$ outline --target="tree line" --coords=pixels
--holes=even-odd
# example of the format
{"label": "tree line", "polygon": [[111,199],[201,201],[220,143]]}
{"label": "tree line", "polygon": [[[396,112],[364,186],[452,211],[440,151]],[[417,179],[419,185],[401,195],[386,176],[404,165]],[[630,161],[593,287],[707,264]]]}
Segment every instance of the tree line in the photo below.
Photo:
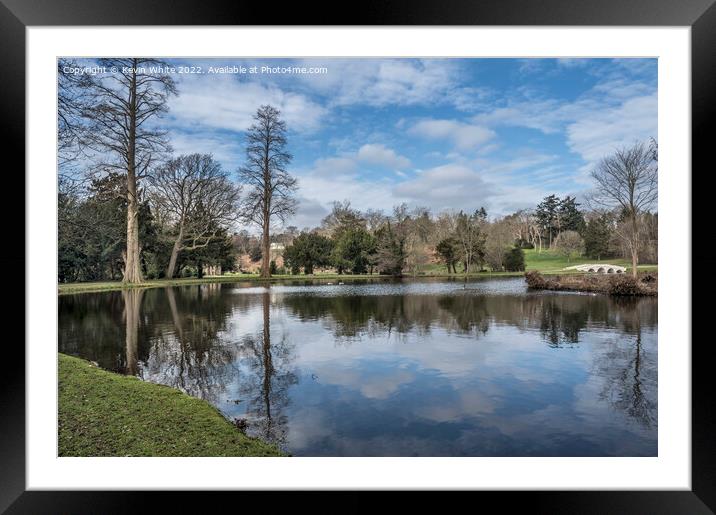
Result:
{"label": "tree line", "polygon": [[[278,109],[268,105],[260,106],[245,133],[245,163],[235,172],[226,171],[210,154],[173,155],[161,118],[168,112],[168,98],[179,93],[173,79],[161,62],[150,58],[100,59],[99,65],[117,72],[94,76],[63,73],[75,63],[58,60],[58,139],[59,179],[58,208],[59,281],[65,282],[116,279],[135,284],[146,279],[191,274],[202,277],[205,267],[221,266],[222,270],[235,270],[237,254],[250,254],[252,261],[261,261],[262,278],[281,271],[271,259],[271,242],[283,243],[284,272],[312,274],[318,269],[332,268],[338,273],[416,275],[431,263],[439,262],[452,274],[485,271],[524,271],[524,248],[552,249],[564,254],[568,260],[583,255],[598,259],[619,255],[631,257],[634,272],[641,256],[655,263],[657,234],[656,196],[658,155],[656,142],[638,143],[604,158],[591,174],[595,187],[588,198],[589,210],[582,210],[574,197],[549,195],[533,208],[490,220],[485,209],[432,214],[429,209],[398,205],[389,213],[372,209],[362,212],[352,207],[349,201],[335,202],[332,211],[316,228],[289,228],[276,234],[271,229],[285,224],[296,211],[297,180],[288,172],[293,157],[288,150],[287,127]],[[256,228],[259,235],[232,232],[238,223]]]}
{"label": "tree line", "polygon": [[[549,195],[532,210],[521,210],[509,215],[490,219],[486,210],[480,208],[471,213],[462,211],[433,214],[426,208],[409,208],[404,204],[394,207],[392,213],[369,209],[365,212],[352,208],[349,201],[335,202],[331,213],[316,227],[298,232],[296,228],[274,236],[273,241],[286,244],[283,256],[287,274],[312,274],[318,269],[332,269],[339,273],[365,274],[416,275],[432,263],[440,263],[449,274],[464,274],[485,271],[523,271],[525,267],[524,249],[534,249],[538,253],[549,250],[562,255],[568,261],[582,256],[597,260],[620,257],[631,257],[631,220],[620,210],[582,210],[574,197]],[[638,218],[639,254],[650,263],[657,263],[658,214],[643,211]],[[251,237],[247,233],[243,237],[245,252],[251,252]],[[261,254],[253,253],[258,260]]]}
{"label": "tree line", "polygon": [[[161,128],[160,119],[168,110],[168,98],[178,94],[175,82],[162,62],[154,59],[125,58],[121,59],[100,59],[98,64],[113,72],[97,75],[75,75],[64,71],[76,67],[71,61],[58,60],[58,158],[60,167],[58,200],[59,280],[68,282],[119,278],[128,283],[139,283],[146,277],[173,277],[181,270],[190,270],[200,276],[204,265],[220,265],[233,269],[234,252],[230,232],[236,222],[255,224],[262,232],[262,253],[268,256],[270,228],[276,221],[283,222],[295,212],[296,180],[286,171],[292,157],[287,151],[286,126],[276,108],[266,105],[259,107],[246,134],[246,162],[238,171],[238,183],[209,154],[173,155],[166,131]],[[270,269],[267,261],[262,268],[262,276],[269,277]]]}

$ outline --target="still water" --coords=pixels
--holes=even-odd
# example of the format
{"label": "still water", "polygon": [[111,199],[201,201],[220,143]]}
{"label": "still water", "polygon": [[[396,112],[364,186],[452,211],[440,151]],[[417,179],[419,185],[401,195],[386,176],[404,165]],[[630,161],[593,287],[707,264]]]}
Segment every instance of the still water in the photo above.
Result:
{"label": "still water", "polygon": [[306,456],[657,456],[657,300],[653,298],[618,298],[588,294],[527,291],[522,277],[468,282],[440,280],[356,281],[340,285],[301,282],[259,288],[254,284],[214,284],[158,289],[59,296],[59,351],[95,361],[102,367],[180,389],[212,403],[230,420],[241,419],[247,433],[276,443],[292,455]]}

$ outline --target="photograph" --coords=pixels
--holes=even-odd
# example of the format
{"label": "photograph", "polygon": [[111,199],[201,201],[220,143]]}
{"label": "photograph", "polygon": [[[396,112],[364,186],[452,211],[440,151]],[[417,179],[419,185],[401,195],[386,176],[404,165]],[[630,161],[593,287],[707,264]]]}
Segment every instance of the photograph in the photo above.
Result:
{"label": "photograph", "polygon": [[56,58],[57,173],[57,194],[57,457],[543,457],[659,457],[658,294],[659,218],[658,57],[91,57],[70,55]]}
{"label": "photograph", "polygon": [[166,510],[185,511],[190,496],[205,506],[245,505],[248,497],[308,492],[314,510],[316,493],[426,492],[461,492],[537,513],[716,513],[714,416],[708,340],[698,329],[709,321],[713,260],[709,249],[713,159],[711,129],[716,117],[716,0],[656,0],[447,2],[380,0],[342,14],[320,6],[142,0],[0,0],[3,138],[8,228],[22,227],[3,258],[9,280],[18,280],[5,317],[23,335],[6,339],[0,424],[0,513],[127,513],[157,499]]}

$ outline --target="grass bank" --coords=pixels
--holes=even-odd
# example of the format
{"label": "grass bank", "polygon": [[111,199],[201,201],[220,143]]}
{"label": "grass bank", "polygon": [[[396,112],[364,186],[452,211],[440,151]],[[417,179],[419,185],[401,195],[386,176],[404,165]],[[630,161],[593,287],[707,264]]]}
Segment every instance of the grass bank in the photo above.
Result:
{"label": "grass bank", "polygon": [[[139,284],[126,284],[116,281],[58,284],[58,291],[60,295],[77,293],[111,291],[132,288],[149,288],[214,283],[230,283],[253,282],[263,284],[287,281],[306,280],[323,280],[330,281],[371,278],[375,279],[390,278],[376,274],[370,275],[360,275],[325,273],[317,273],[313,275],[275,275],[270,280],[262,279],[256,274],[236,274],[205,277],[201,279],[193,278],[149,280]],[[525,249],[525,256],[526,271],[534,270],[546,275],[556,274],[565,275],[578,275],[582,273],[574,270],[564,271],[566,267],[582,264],[610,264],[631,267],[630,261],[625,259],[610,259],[596,260],[585,258],[579,258],[568,261],[563,257],[549,250],[538,252],[534,249]],[[461,273],[448,275],[445,265],[434,263],[423,266],[418,273],[418,277],[464,277]],[[468,274],[469,278],[480,278],[522,276],[523,272],[481,272]],[[656,271],[659,267],[649,264],[639,265],[639,271]],[[408,272],[405,277],[413,277]]]}
{"label": "grass bank", "polygon": [[282,456],[275,446],[244,435],[207,402],[190,396],[172,388],[142,381],[137,378],[117,374],[102,370],[81,359],[59,354],[59,456],[68,456]]}

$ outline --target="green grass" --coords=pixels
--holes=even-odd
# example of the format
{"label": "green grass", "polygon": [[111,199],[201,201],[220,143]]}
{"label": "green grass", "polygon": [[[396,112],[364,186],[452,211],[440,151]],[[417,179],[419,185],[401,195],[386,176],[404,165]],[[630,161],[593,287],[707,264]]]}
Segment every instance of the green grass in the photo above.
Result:
{"label": "green grass", "polygon": [[[542,273],[551,273],[560,272],[567,267],[583,264],[597,264],[602,263],[623,266],[631,269],[631,260],[620,258],[613,258],[598,260],[582,257],[569,260],[550,250],[544,250],[540,253],[535,249],[525,249],[525,256],[526,270],[536,270]],[[654,270],[658,268],[657,265],[644,264],[638,266],[638,270]]]}
{"label": "green grass", "polygon": [[[269,280],[262,279],[258,274],[229,274],[222,276],[211,276],[200,279],[196,278],[148,280],[138,284],[127,284],[117,281],[59,284],[57,289],[60,295],[77,293],[109,291],[140,287],[145,288],[217,283],[256,282],[267,283],[291,280],[339,280],[375,278],[386,278],[375,273],[371,276],[346,274],[324,273],[318,273],[311,275],[275,275]],[[605,263],[623,266],[631,267],[631,261],[619,258],[596,260],[587,258],[567,259],[550,250],[545,250],[538,252],[534,249],[525,249],[526,270],[537,270],[544,274],[567,273],[581,273],[576,271],[563,271],[567,267],[582,264],[592,264]],[[444,264],[434,263],[422,267],[419,273],[420,277],[442,277],[448,275]],[[523,272],[483,272],[479,273],[470,273],[468,277],[513,276],[522,276]],[[659,269],[657,265],[644,264],[637,267],[641,271],[651,271]],[[405,277],[410,277],[411,273],[406,273]],[[462,277],[461,272],[457,275]]]}
{"label": "green grass", "polygon": [[102,370],[81,359],[59,354],[59,456],[282,456],[275,446],[244,435],[220,414],[218,410],[205,401],[192,397],[172,388],[142,381],[135,377],[125,376]]}
{"label": "green grass", "polygon": [[[535,249],[524,249],[526,270],[537,270],[544,274],[552,274],[581,273],[576,271],[564,270],[567,267],[583,264],[597,264],[602,263],[622,266],[631,267],[631,261],[623,258],[615,258],[598,260],[587,258],[579,258],[568,260],[564,257],[551,250],[543,250],[539,252]],[[424,267],[420,272],[428,275],[447,275],[445,264],[431,264]],[[471,273],[470,276],[508,276],[523,275],[523,272],[485,272],[481,273]],[[646,264],[638,266],[639,271],[655,270],[659,267],[656,265]],[[458,270],[461,271],[461,265],[458,265]],[[463,275],[458,271],[458,276]]]}

